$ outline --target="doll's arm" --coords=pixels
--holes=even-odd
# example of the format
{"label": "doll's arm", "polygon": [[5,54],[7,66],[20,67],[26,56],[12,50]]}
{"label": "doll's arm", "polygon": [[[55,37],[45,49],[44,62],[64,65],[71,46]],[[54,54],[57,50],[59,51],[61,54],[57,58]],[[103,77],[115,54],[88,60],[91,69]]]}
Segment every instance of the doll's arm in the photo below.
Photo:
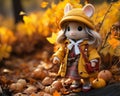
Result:
{"label": "doll's arm", "polygon": [[57,52],[53,54],[53,63],[55,64],[59,63],[63,60],[65,53],[65,48],[64,47],[60,47]]}
{"label": "doll's arm", "polygon": [[100,61],[100,57],[96,49],[92,48],[91,48],[89,52],[89,59],[92,67],[95,67],[97,63],[98,64]]}

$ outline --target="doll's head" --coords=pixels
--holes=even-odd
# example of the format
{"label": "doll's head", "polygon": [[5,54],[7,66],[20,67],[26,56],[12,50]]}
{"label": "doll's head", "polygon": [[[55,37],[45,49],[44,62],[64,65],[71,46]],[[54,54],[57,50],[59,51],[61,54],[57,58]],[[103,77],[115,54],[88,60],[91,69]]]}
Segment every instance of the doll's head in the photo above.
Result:
{"label": "doll's head", "polygon": [[65,39],[72,39],[74,40],[87,39],[89,44],[91,44],[97,46],[100,44],[100,37],[98,33],[92,30],[94,30],[94,24],[90,18],[94,13],[94,7],[90,4],[85,5],[82,9],[80,8],[76,8],[72,9],[72,6],[69,4],[68,3],[65,7],[64,12],[65,15],[64,16],[60,22],[60,25],[62,29],[60,32],[60,33],[57,39],[57,42],[60,43],[64,42]]}
{"label": "doll's head", "polygon": [[[76,40],[88,38],[88,34],[85,33],[87,32],[83,29],[85,29],[85,25],[84,24],[79,22],[75,22],[73,21],[72,23],[72,21],[68,23],[65,29],[65,33],[64,34],[66,38]],[[82,35],[81,36],[81,34],[82,34]]]}

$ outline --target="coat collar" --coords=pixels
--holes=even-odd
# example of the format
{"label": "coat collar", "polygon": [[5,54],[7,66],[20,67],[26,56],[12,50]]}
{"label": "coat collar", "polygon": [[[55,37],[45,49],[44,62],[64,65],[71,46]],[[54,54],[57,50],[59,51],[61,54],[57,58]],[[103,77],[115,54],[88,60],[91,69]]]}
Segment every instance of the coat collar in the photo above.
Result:
{"label": "coat collar", "polygon": [[[80,44],[81,46],[84,45],[88,44],[88,40],[85,40]],[[70,42],[67,38],[64,43],[67,44],[71,43]]]}

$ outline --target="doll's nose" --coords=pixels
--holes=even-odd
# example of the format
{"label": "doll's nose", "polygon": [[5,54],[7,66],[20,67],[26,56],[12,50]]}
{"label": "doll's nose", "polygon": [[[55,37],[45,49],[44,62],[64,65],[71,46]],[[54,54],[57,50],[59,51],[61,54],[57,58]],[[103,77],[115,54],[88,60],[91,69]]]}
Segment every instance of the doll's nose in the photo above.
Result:
{"label": "doll's nose", "polygon": [[72,36],[75,35],[75,32],[70,32],[71,37]]}

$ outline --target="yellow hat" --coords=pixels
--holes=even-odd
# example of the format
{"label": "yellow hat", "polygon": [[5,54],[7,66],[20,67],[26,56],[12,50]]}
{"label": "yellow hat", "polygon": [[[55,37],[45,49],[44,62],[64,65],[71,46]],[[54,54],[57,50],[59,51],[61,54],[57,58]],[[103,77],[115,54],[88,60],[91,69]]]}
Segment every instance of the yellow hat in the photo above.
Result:
{"label": "yellow hat", "polygon": [[94,29],[94,24],[92,20],[91,21],[90,17],[86,16],[84,12],[83,13],[82,9],[78,8],[75,8],[71,10],[67,13],[65,15],[60,22],[60,27],[62,28],[66,22],[73,21],[81,22],[85,24],[85,25],[91,29]]}

